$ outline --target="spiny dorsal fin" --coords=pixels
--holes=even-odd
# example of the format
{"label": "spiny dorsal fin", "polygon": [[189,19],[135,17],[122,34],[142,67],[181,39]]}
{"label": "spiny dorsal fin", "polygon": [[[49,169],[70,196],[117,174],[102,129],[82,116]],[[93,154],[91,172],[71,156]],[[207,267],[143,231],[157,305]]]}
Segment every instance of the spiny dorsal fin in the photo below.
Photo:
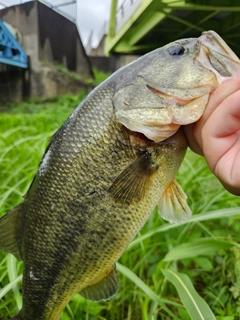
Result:
{"label": "spiny dorsal fin", "polygon": [[21,260],[21,259],[17,243],[19,241],[18,237],[18,233],[17,231],[19,224],[19,216],[21,209],[21,204],[20,204],[14,208],[3,216],[0,220],[0,250],[13,254],[17,259]]}
{"label": "spiny dorsal fin", "polygon": [[128,204],[128,205],[135,201],[137,202],[142,199],[152,180],[153,174],[157,171],[158,167],[153,161],[151,156],[151,152],[146,152],[131,164],[127,167],[123,171],[113,182],[113,183],[109,189],[110,194],[112,195],[115,201],[123,203]]}
{"label": "spiny dorsal fin", "polygon": [[113,267],[103,273],[103,274],[97,282],[88,287],[83,289],[80,293],[84,298],[94,301],[106,300],[110,298],[117,292],[118,288],[118,282],[116,269],[115,264]]}
{"label": "spiny dorsal fin", "polygon": [[188,205],[186,200],[187,196],[178,183],[175,179],[169,184],[169,185],[164,192],[164,193],[159,202],[158,207],[159,213],[163,219],[167,220],[171,223],[183,223],[187,221],[191,216],[191,210]]}

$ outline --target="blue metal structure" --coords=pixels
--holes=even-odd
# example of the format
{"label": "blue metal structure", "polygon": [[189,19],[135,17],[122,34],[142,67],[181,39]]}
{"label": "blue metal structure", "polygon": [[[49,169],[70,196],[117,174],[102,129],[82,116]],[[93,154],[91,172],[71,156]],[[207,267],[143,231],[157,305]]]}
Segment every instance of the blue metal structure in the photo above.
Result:
{"label": "blue metal structure", "polygon": [[4,24],[2,20],[0,20],[0,63],[8,64],[11,65],[23,68],[28,68],[28,60],[27,56],[25,52],[18,42]]}
{"label": "blue metal structure", "polygon": [[[0,63],[12,65],[23,68],[28,68],[28,60],[27,55],[24,50],[16,39],[13,35],[0,19]],[[71,21],[75,23],[76,22],[77,8],[77,0],[36,0],[49,7],[60,14],[64,16]],[[26,2],[37,1],[35,0],[0,0],[0,10],[15,5],[20,5]]]}

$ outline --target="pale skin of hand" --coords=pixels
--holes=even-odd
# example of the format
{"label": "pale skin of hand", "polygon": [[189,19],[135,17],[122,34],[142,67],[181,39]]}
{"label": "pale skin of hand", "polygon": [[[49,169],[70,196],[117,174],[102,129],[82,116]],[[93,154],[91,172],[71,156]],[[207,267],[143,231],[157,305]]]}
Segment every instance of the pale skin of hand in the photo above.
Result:
{"label": "pale skin of hand", "polygon": [[211,95],[206,109],[202,117],[195,123],[184,127],[184,131],[191,149],[195,152],[204,156],[210,168],[226,189],[230,192],[236,195],[240,195],[240,75],[236,76],[223,82]]}

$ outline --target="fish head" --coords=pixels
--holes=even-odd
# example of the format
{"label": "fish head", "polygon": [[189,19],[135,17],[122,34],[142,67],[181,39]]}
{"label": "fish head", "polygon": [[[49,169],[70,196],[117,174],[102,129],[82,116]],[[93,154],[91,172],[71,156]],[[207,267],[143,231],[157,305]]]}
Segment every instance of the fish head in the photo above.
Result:
{"label": "fish head", "polygon": [[142,57],[129,67],[132,71],[132,78],[127,80],[115,93],[113,100],[116,120],[122,124],[131,131],[140,133],[157,143],[162,141],[174,134],[181,125],[186,125],[197,121],[202,115],[205,109],[210,95],[226,78],[230,77],[240,71],[240,63],[237,57],[222,39],[219,35],[212,31],[203,33],[199,38],[184,39],[173,42]]}

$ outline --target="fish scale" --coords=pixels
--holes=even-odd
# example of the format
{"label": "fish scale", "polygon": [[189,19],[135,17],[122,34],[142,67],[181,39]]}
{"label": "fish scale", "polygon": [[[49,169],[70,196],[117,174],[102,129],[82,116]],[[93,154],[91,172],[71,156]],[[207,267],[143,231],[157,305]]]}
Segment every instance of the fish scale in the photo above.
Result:
{"label": "fish scale", "polygon": [[[197,120],[202,114],[209,96],[219,84],[219,63],[216,63],[216,75],[214,69],[215,58],[210,59],[206,54],[212,54],[215,39],[211,40],[211,51],[207,51],[205,38],[215,37],[218,49],[217,58],[222,44],[224,53],[224,63],[229,60],[232,70],[238,70],[236,57],[232,63],[232,55],[229,48],[224,45],[214,33],[210,32],[198,39],[183,39],[151,52],[118,71],[90,93],[52,138],[38,169],[37,173],[22,203],[3,216],[0,221],[0,249],[13,254],[24,262],[22,291],[23,295],[23,306],[19,313],[12,318],[16,320],[59,320],[60,313],[75,293],[79,292],[85,298],[96,301],[110,299],[118,291],[118,284],[115,264],[135,235],[141,229],[153,210],[157,206],[162,217],[170,222],[179,223],[187,221],[191,215],[191,211],[186,202],[186,195],[174,178],[187,150],[187,143],[180,126]],[[170,119],[173,123],[166,123],[166,119]]]}

